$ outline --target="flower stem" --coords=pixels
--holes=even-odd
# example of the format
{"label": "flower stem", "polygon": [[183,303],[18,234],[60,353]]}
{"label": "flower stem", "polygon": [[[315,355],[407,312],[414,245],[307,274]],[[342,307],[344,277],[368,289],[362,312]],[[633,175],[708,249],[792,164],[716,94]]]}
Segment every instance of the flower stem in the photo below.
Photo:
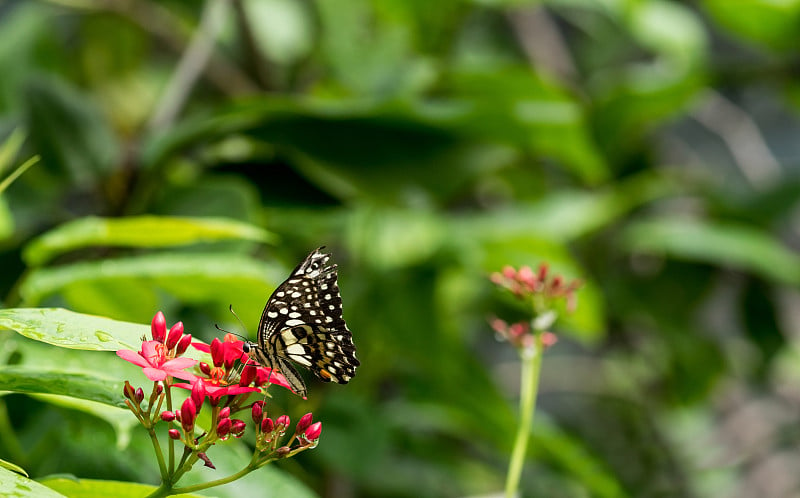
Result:
{"label": "flower stem", "polygon": [[517,495],[523,466],[535,411],[543,353],[542,331],[537,330],[534,335],[535,339],[533,347],[523,349],[521,356],[520,417],[506,480],[505,493],[506,498],[512,498]]}

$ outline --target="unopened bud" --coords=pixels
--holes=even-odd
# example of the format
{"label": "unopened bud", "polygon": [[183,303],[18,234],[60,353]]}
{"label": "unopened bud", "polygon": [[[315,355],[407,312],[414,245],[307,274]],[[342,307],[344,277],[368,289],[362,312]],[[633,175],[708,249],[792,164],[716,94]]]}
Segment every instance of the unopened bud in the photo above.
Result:
{"label": "unopened bud", "polygon": [[171,439],[176,440],[180,439],[180,433],[178,430],[173,428],[174,429],[169,429],[168,434]]}
{"label": "unopened bud", "polygon": [[199,362],[199,367],[202,373],[208,376],[211,374],[211,368],[209,364],[205,362]]}
{"label": "unopened bud", "polygon": [[304,436],[308,441],[312,442],[318,440],[320,436],[321,432],[321,422],[316,422],[309,427],[305,432]]}
{"label": "unopened bud", "polygon": [[144,393],[142,389],[143,388],[137,388],[134,395],[135,401],[138,405],[139,404],[143,401],[144,397]]}
{"label": "unopened bud", "polygon": [[307,413],[297,422],[295,434],[299,435],[305,432],[309,427],[312,423],[313,416],[312,413]]}
{"label": "unopened bud", "polygon": [[181,338],[176,347],[176,356],[180,356],[180,355],[184,354],[188,347],[191,343],[192,338],[191,334],[186,334]]}
{"label": "unopened bud", "polygon": [[257,424],[260,424],[263,418],[263,409],[262,402],[255,402],[252,406],[251,413],[253,421]]}
{"label": "unopened bud", "polygon": [[246,428],[246,424],[244,421],[237,419],[227,419],[232,421],[232,423],[230,431],[234,436],[239,437],[243,434]]}
{"label": "unopened bud", "polygon": [[135,388],[128,382],[130,381],[125,381],[123,388],[123,393],[124,397],[132,401],[135,401]]}
{"label": "unopened bud", "polygon": [[169,331],[165,344],[168,349],[173,349],[177,344],[180,340],[183,334],[184,327],[182,322],[177,322]]}
{"label": "unopened bud", "polygon": [[174,420],[175,420],[176,417],[174,412],[172,411],[163,411],[160,415],[161,420],[166,422],[170,422]]}
{"label": "unopened bud", "polygon": [[202,406],[206,393],[205,385],[202,381],[198,379],[192,386],[191,393],[191,398],[194,404],[198,412]]}
{"label": "unopened bud", "polygon": [[218,418],[226,418],[230,417],[230,411],[231,413],[230,407],[223,407],[219,412]]}
{"label": "unopened bud", "polygon": [[261,431],[265,433],[271,433],[274,429],[274,423],[272,419],[270,418],[264,418],[261,422]]}
{"label": "unopened bud", "polygon": [[181,407],[181,424],[185,431],[189,432],[192,430],[196,416],[196,408],[194,403],[191,397],[186,399],[183,403]]}
{"label": "unopened bud", "polygon": [[164,343],[166,335],[166,323],[165,318],[162,312],[158,311],[151,321],[151,332],[153,340]]}
{"label": "unopened bud", "polygon": [[225,437],[230,431],[232,426],[232,422],[230,418],[222,418],[217,425],[217,435],[220,437]]}

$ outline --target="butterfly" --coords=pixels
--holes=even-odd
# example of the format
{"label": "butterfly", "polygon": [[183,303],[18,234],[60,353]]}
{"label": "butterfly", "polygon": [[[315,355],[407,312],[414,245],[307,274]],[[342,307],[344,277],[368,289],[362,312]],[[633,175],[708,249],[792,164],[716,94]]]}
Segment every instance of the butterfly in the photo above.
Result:
{"label": "butterfly", "polygon": [[306,368],[322,381],[344,384],[350,381],[360,363],[356,356],[352,335],[343,318],[341,297],[339,293],[337,265],[326,266],[331,255],[320,252],[325,247],[320,247],[312,252],[295,268],[291,274],[272,294],[265,305],[258,327],[258,343],[244,342],[243,351],[261,365],[283,374],[294,392],[305,398],[307,390],[304,381],[292,363],[296,363]]}

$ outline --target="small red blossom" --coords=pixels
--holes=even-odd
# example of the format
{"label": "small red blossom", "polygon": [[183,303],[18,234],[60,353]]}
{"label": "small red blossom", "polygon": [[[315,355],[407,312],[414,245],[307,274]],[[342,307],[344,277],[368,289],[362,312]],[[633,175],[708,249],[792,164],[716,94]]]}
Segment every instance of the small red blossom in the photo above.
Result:
{"label": "small red blossom", "polygon": [[243,351],[243,344],[245,343],[232,334],[226,334],[222,341],[216,338],[208,345],[201,343],[193,343],[192,346],[203,352],[210,353],[215,366],[220,367],[227,363],[232,364],[235,359],[245,363],[248,357]]}
{"label": "small red blossom", "polygon": [[264,418],[261,422],[261,431],[265,433],[270,433],[274,430],[275,426],[273,420],[270,418]]}
{"label": "small red blossom", "polygon": [[176,429],[173,428],[168,430],[168,434],[170,438],[171,439],[176,440],[180,439],[180,432]]}
{"label": "small red blossom", "polygon": [[177,358],[170,357],[169,352],[165,345],[155,340],[143,342],[141,352],[136,352],[129,350],[118,350],[116,353],[119,357],[127,361],[143,368],[144,373],[147,378],[153,381],[162,381],[169,377],[175,377],[186,380],[194,380],[196,376],[185,370],[195,365],[197,361],[190,358],[181,357]]}

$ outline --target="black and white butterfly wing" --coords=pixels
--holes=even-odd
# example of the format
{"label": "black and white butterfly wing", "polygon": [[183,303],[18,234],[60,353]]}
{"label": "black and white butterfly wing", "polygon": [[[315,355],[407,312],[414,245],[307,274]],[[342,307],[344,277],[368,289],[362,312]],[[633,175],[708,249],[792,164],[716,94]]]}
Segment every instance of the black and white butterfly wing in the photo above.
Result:
{"label": "black and white butterfly wing", "polygon": [[273,293],[263,311],[258,330],[258,344],[254,352],[257,360],[264,366],[280,371],[286,378],[293,390],[302,396],[306,394],[305,383],[288,359],[310,370],[320,379],[327,382],[332,381],[343,384],[351,379],[360,363],[355,354],[355,346],[342,314],[342,302],[339,292],[336,265],[326,266],[331,255],[322,253],[319,248],[311,253]]}

